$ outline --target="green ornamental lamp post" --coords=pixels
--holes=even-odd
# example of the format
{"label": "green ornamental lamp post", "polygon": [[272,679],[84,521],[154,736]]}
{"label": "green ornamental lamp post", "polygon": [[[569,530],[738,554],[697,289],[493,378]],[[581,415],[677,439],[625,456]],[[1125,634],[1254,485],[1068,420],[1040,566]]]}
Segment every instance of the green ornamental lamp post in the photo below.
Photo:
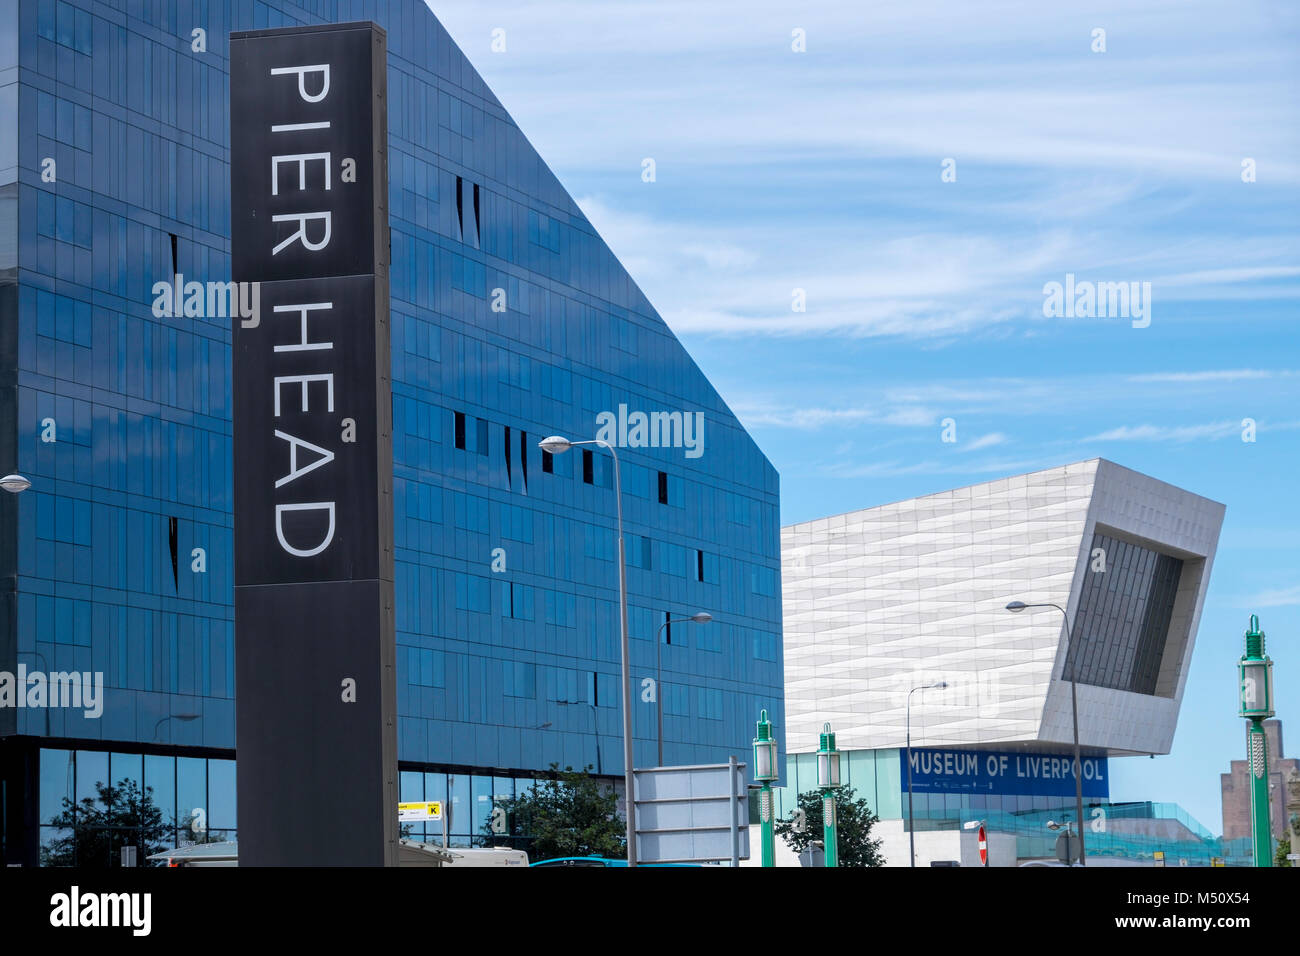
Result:
{"label": "green ornamental lamp post", "polygon": [[766,867],[775,867],[774,810],[771,783],[777,779],[777,741],[771,737],[771,724],[767,718],[767,712],[763,708],[757,726],[757,738],[753,741],[754,755],[754,780],[761,783],[760,798],[761,849],[761,866]]}
{"label": "green ornamental lamp post", "polygon": [[835,744],[835,736],[828,721],[820,736],[820,743],[817,758],[818,785],[822,792],[824,831],[824,866],[829,867],[838,867],[838,853],[836,807],[835,791],[841,787],[840,759],[841,755]]}
{"label": "green ornamental lamp post", "polygon": [[1247,732],[1249,773],[1251,780],[1251,809],[1254,862],[1255,867],[1271,867],[1273,863],[1267,760],[1267,744],[1263,722],[1274,714],[1272,662],[1265,653],[1265,636],[1259,628],[1257,615],[1251,614],[1250,628],[1245,635],[1245,652],[1238,665],[1240,682],[1240,716],[1250,721]]}

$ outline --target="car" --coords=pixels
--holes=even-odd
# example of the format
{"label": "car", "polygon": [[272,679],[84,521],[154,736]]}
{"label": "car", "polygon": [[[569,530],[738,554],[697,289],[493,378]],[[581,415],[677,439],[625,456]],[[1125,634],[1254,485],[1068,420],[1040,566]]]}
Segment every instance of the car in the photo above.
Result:
{"label": "car", "polygon": [[595,856],[585,857],[561,857],[538,861],[531,864],[532,867],[550,867],[554,868],[567,867],[628,867],[627,861],[623,859],[606,858]]}
{"label": "car", "polygon": [[[538,861],[530,865],[533,867],[627,867],[629,863],[625,859],[589,856],[585,857],[564,857]],[[692,863],[645,863],[637,866],[642,867],[698,867],[702,864]]]}

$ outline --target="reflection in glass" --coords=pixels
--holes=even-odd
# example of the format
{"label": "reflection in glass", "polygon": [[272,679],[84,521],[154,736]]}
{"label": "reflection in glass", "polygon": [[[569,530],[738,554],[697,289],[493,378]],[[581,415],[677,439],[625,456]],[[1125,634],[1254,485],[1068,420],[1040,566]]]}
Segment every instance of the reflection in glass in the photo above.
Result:
{"label": "reflection in glass", "polygon": [[58,862],[51,855],[51,849],[58,853],[60,848],[73,838],[73,830],[69,828],[61,828],[41,825],[40,830],[40,866],[71,865]]}
{"label": "reflection in glass", "polygon": [[[443,773],[424,773],[424,785],[425,799],[429,801],[441,801],[444,806],[444,816],[446,811],[447,789],[447,775]],[[441,843],[443,832],[443,822],[426,824],[426,837],[429,841]]]}
{"label": "reflection in glass", "polygon": [[[399,771],[399,802],[420,802],[424,800],[424,775],[417,771]],[[426,824],[422,822],[399,821],[399,834],[401,838],[424,839]]]}
{"label": "reflection in glass", "polygon": [[[140,755],[79,751],[74,758],[77,801],[75,805],[64,800],[62,809],[49,818],[53,826],[42,834],[41,863],[47,866],[75,866],[85,868],[108,868],[122,865],[122,850],[127,847],[135,847],[137,863],[145,866],[145,857],[169,847],[171,837],[171,825],[142,784],[143,759]],[[55,770],[61,761],[53,760],[48,777],[57,778]],[[57,779],[50,781],[57,794]]]}
{"label": "reflection in glass", "polygon": [[469,837],[472,826],[472,809],[470,797],[470,776],[462,775],[448,775],[450,820],[451,837],[450,846],[470,846]]}
{"label": "reflection in glass", "polygon": [[484,846],[488,845],[487,829],[491,818],[493,783],[493,777],[474,775],[472,779],[472,790],[474,802],[473,809],[473,820],[470,831],[474,837],[474,845]]}
{"label": "reflection in glass", "polygon": [[[177,757],[177,828],[183,831],[181,837],[182,843],[200,842],[206,822],[207,804],[207,761],[201,758]],[[203,811],[196,818],[195,809]]]}
{"label": "reflection in glass", "polygon": [[208,827],[229,828],[237,825],[237,817],[236,762],[229,760],[212,759],[208,761]]}
{"label": "reflection in glass", "polygon": [[130,781],[138,789],[142,784],[142,756],[138,754],[112,753],[110,757],[109,779],[115,788],[121,787],[124,780]]}
{"label": "reflection in glass", "polygon": [[74,761],[72,751],[42,749],[40,753],[40,823],[48,824],[65,809],[65,799],[71,801],[73,794]]}
{"label": "reflection in glass", "polygon": [[151,791],[152,799],[161,812],[165,821],[174,822],[176,803],[175,770],[175,758],[166,756],[146,755],[144,759],[144,785]]}
{"label": "reflection in glass", "polygon": [[76,753],[76,799],[79,806],[86,798],[95,801],[99,799],[101,788],[107,786],[109,778],[109,754],[104,752],[82,750]]}

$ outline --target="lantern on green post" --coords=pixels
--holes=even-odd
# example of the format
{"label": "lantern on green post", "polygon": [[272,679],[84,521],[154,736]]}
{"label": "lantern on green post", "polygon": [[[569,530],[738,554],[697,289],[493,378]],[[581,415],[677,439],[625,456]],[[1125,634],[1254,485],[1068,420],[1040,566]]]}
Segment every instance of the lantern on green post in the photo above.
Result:
{"label": "lantern on green post", "polygon": [[822,791],[824,835],[824,865],[829,868],[838,866],[837,824],[835,791],[841,787],[841,755],[835,745],[835,736],[828,721],[821,734],[817,760],[818,786]]}
{"label": "lantern on green post", "polygon": [[774,819],[774,809],[771,783],[778,779],[777,742],[771,735],[771,724],[767,717],[767,712],[763,708],[757,726],[757,736],[753,743],[754,755],[753,774],[755,781],[761,784],[760,803],[761,866],[770,867],[775,866]]}
{"label": "lantern on green post", "polygon": [[1257,615],[1251,614],[1249,630],[1245,633],[1245,651],[1238,664],[1240,698],[1239,715],[1249,720],[1247,735],[1248,765],[1251,787],[1251,810],[1254,863],[1255,867],[1271,867],[1273,863],[1272,838],[1270,818],[1267,745],[1263,722],[1274,714],[1272,661],[1265,654],[1265,637],[1259,626]]}

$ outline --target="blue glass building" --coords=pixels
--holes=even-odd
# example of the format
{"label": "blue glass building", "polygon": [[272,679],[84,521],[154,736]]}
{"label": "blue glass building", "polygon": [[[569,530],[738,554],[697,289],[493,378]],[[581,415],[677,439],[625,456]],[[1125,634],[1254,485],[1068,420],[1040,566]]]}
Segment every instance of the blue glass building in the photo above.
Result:
{"label": "blue glass building", "polygon": [[[0,672],[103,674],[102,708],[0,706],[0,856],[6,862],[118,865],[117,848],[135,841],[119,813],[133,786],[150,788],[172,841],[229,836],[236,829],[230,419],[230,319],[223,315],[157,316],[155,282],[230,280],[227,41],[230,31],[372,19],[387,30],[399,743],[402,799],[450,799],[453,843],[482,837],[494,797],[507,796],[554,763],[622,775],[615,506],[611,457],[599,447],[551,457],[536,446],[549,433],[592,439],[609,413],[632,425],[620,450],[627,546],[636,766],[656,763],[656,708],[646,685],[662,655],[665,763],[686,764],[746,759],[760,707],[783,725],[778,475],[449,36],[420,0],[237,0],[203,3],[0,0],[0,470],[25,474],[32,488],[0,499]],[[655,419],[669,448],[638,441],[636,412]],[[700,609],[716,619],[703,625],[658,625]]]}

